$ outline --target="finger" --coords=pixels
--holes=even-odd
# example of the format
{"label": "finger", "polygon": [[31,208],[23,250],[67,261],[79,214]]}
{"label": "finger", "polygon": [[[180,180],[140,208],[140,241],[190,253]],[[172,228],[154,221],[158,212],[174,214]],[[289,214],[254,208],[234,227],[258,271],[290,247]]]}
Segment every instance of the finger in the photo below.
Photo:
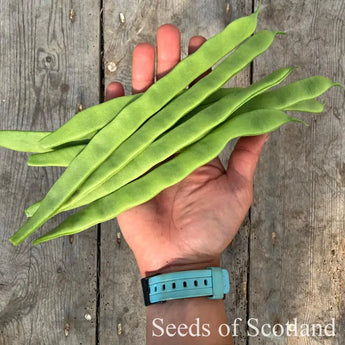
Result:
{"label": "finger", "polygon": [[262,135],[249,137],[244,137],[240,138],[235,147],[233,151],[229,160],[228,166],[227,175],[230,179],[235,175],[239,175],[247,181],[252,183],[254,179],[254,175],[259,158],[263,147],[269,136],[267,133]]}
{"label": "finger", "polygon": [[180,59],[180,31],[174,25],[170,24],[165,24],[160,27],[157,32],[157,67],[156,74],[157,80],[161,78],[165,75],[179,63]]}
{"label": "finger", "polygon": [[[190,39],[188,47],[188,55],[190,55],[194,53],[202,44],[206,42],[206,38],[205,38],[202,36],[195,36]],[[190,84],[190,87],[194,85],[195,83],[208,74],[213,70],[211,69],[209,69],[209,70],[205,72]]]}
{"label": "finger", "polygon": [[122,84],[118,82],[111,82],[106,89],[105,101],[107,101],[115,98],[124,96],[125,92],[124,93],[124,88]]}
{"label": "finger", "polygon": [[150,44],[146,43],[141,43],[136,46],[133,52],[132,65],[132,94],[143,92],[147,89],[153,84],[154,80],[155,58],[155,51],[154,47]]}
{"label": "finger", "polygon": [[206,42],[206,38],[205,38],[202,36],[194,36],[190,39],[188,47],[188,55],[190,55],[194,53],[202,44]]}

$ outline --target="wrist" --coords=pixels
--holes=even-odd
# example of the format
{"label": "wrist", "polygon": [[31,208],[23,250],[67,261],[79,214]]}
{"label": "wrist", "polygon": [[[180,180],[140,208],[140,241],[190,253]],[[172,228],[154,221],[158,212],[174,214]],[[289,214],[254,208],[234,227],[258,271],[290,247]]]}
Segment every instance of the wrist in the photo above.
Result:
{"label": "wrist", "polygon": [[164,265],[160,265],[156,266],[151,264],[152,265],[140,265],[140,262],[138,262],[139,269],[142,277],[147,277],[159,274],[175,272],[194,270],[200,270],[205,269],[209,267],[220,267],[220,257],[216,255],[216,257],[197,260],[189,259],[175,259],[168,262]]}

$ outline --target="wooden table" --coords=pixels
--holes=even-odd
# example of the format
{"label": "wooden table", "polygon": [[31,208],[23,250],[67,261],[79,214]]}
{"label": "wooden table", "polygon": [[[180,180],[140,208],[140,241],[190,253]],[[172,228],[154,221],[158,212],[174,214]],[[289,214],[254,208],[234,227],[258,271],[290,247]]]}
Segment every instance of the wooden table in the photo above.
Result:
{"label": "wooden table", "polygon": [[[300,115],[310,126],[288,125],[275,132],[265,146],[256,177],[254,203],[238,235],[223,255],[223,265],[230,271],[231,291],[226,303],[229,320],[254,317],[268,323],[285,322],[296,317],[302,322],[327,324],[334,318],[337,326],[337,338],[291,338],[276,339],[259,337],[247,338],[245,321],[241,325],[236,344],[283,344],[344,344],[345,330],[344,260],[345,256],[345,112],[344,91],[337,87],[320,98],[327,103],[323,115]],[[228,22],[251,12],[259,4],[250,0],[168,0],[83,0],[63,1],[5,0],[0,2],[0,101],[1,129],[53,130],[57,128],[76,113],[79,107],[85,108],[103,101],[105,85],[115,80],[124,82],[127,94],[131,88],[131,56],[134,46],[141,41],[155,43],[155,32],[162,23],[174,23],[182,31],[183,57],[190,37],[199,34],[208,38],[222,30]],[[24,208],[42,198],[61,172],[60,168],[26,168],[27,155],[0,149],[0,345],[111,344],[144,344],[144,309],[138,271],[134,259],[114,220],[72,238],[63,238],[34,247],[27,241],[15,249],[7,240],[25,220]],[[299,67],[288,80],[319,74],[344,82],[345,60],[345,4],[343,0],[265,0],[259,18],[259,27],[286,31],[289,35],[278,37],[272,48],[228,84],[243,86],[262,77],[277,68],[294,65]],[[57,217],[44,230],[56,225],[64,217]],[[233,144],[221,156],[226,161]]]}

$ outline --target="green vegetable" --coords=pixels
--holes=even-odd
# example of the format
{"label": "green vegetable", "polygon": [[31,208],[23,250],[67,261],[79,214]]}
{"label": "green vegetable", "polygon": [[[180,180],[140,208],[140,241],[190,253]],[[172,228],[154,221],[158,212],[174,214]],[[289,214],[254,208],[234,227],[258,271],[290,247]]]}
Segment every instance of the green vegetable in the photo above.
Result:
{"label": "green vegetable", "polygon": [[[150,88],[144,95],[144,99],[138,95],[132,96],[127,96],[125,100],[121,99],[113,100],[113,103],[124,101],[123,106],[134,97],[135,102],[131,102],[129,109],[135,114],[142,111],[149,106],[149,112],[153,112],[157,111],[165,104],[180,92],[198,76],[209,69],[223,57],[245,40],[256,30],[258,10],[256,12],[246,17],[242,17],[229,24],[224,30],[207,41],[193,54],[189,56],[176,66],[169,74],[168,78],[163,78],[153,85]],[[111,113],[113,108],[111,101],[103,103],[101,106],[95,106],[92,111],[87,109],[80,113],[67,124],[53,134],[42,140],[42,145],[50,148],[58,146],[62,144],[66,138],[71,141],[70,135],[77,132],[83,127],[88,131],[95,131],[94,121],[102,123],[101,129],[106,123],[105,122],[111,120],[111,116],[107,117],[104,122],[102,112]],[[96,110],[97,115],[93,115]]]}
{"label": "green vegetable", "polygon": [[[73,194],[85,181],[89,175],[109,157],[113,151],[143,123],[172,99],[196,78],[211,67],[221,58],[251,35],[255,29],[257,21],[257,12],[247,17],[241,18],[228,25],[226,29],[206,42],[194,53],[179,63],[171,72],[149,88],[145,93],[127,106],[106,126],[96,134],[85,148],[75,159],[53,186],[47,194],[36,213],[9,239],[15,246],[20,243],[48,220]],[[48,138],[41,141],[42,145],[47,146],[51,145]],[[197,84],[181,96],[189,93]],[[202,101],[195,99],[196,105]]]}
{"label": "green vegetable", "polygon": [[[137,159],[147,161],[147,170],[136,169],[135,171],[131,171],[131,161],[124,167],[125,173],[119,173],[115,174],[103,184],[92,190],[85,192],[81,189],[65,204],[60,208],[59,212],[79,207],[102,197],[131,181],[128,177],[137,174],[135,178],[140,176],[152,167],[178,152],[183,148],[196,141],[222,122],[244,103],[259,93],[264,91],[276,85],[286,78],[292,70],[287,68],[276,71],[260,81],[246,88],[238,89],[234,92],[230,93],[201,111],[197,113],[187,121],[170,131],[152,144],[148,146],[146,150],[141,150],[141,154],[135,157],[134,161]],[[124,162],[123,156],[112,160],[108,159],[102,166],[110,170],[115,168],[117,161]],[[35,204],[27,210],[27,214],[32,215],[39,205]],[[124,143],[130,143],[130,139],[134,138],[138,134],[145,132],[144,128],[137,132],[129,139]],[[133,143],[131,147],[136,147],[137,143]],[[119,185],[119,174],[122,178]],[[140,138],[137,142],[141,142]]]}
{"label": "green vegetable", "polygon": [[[163,148],[167,146],[158,139],[155,142],[131,161],[121,170],[107,181],[83,198],[73,196],[57,213],[71,209],[88,204],[88,203],[98,199],[102,196],[106,195],[139,177],[154,166],[155,162],[159,162],[167,158],[166,153],[162,157],[163,149],[158,145],[163,144]],[[283,110],[290,110],[304,112],[319,113],[323,111],[323,104],[315,100],[305,100],[297,103]],[[63,157],[50,158],[49,155],[54,155],[55,151],[54,152],[42,154],[42,165],[46,165],[67,166],[76,157],[72,154],[65,162]],[[27,217],[32,217],[40,205],[41,201],[39,201],[29,207],[25,211]],[[148,156],[155,157],[155,160],[151,161],[146,160]],[[58,164],[58,162],[63,162],[67,165]],[[281,109],[280,104],[277,109]],[[35,156],[40,156],[39,154]]]}
{"label": "green vegetable", "polygon": [[323,112],[324,108],[324,104],[323,104],[318,101],[314,99],[309,99],[311,100],[304,100],[288,106],[283,110],[290,111],[304,112],[315,113],[319,113]]}
{"label": "green vegetable", "polygon": [[[45,153],[31,155],[29,159],[28,165],[33,166],[51,166],[68,167],[69,165],[85,146],[86,145],[79,145],[64,148]],[[277,107],[271,108],[287,111],[292,111],[312,113],[322,113],[325,106],[318,101],[313,99],[309,100],[304,100],[285,107],[281,104],[277,104]],[[200,111],[206,108],[206,104],[213,104],[210,101],[209,103],[203,104],[192,111],[185,116],[174,125],[174,128],[183,123]],[[232,91],[239,88],[219,89],[215,94],[222,90],[218,95],[224,97]],[[31,209],[32,205],[25,211],[28,217],[31,217],[33,213],[38,209],[38,205]],[[242,106],[238,110],[238,114],[242,113]],[[230,90],[228,92],[223,92],[224,91]]]}
{"label": "green vegetable", "polygon": [[266,109],[262,109],[243,114],[239,116],[231,118],[200,140],[184,150],[177,156],[156,168],[144,176],[101,199],[97,200],[87,207],[68,218],[56,228],[34,241],[34,245],[61,236],[74,234],[80,232],[97,224],[111,219],[128,209],[148,201],[164,189],[169,187],[182,180],[199,167],[207,163],[221,152],[229,140],[240,136],[257,135],[271,131],[286,123],[299,120],[290,117],[284,113],[278,110]]}
{"label": "green vegetable", "polygon": [[319,96],[328,90],[331,86],[342,86],[341,84],[332,82],[330,79],[322,76],[315,76],[294,82],[280,88],[261,94],[244,105],[241,111],[248,111],[260,108],[272,108],[277,109],[277,106],[291,110],[289,107],[298,102],[312,99]]}
{"label": "green vegetable", "polygon": [[86,145],[75,145],[55,150],[45,153],[30,155],[28,163],[29,166],[59,166],[64,167],[68,166],[77,155],[84,149]]}
{"label": "green vegetable", "polygon": [[[100,169],[96,170],[76,193],[61,209],[63,211],[84,205],[85,202],[80,203],[80,201],[87,197],[88,203],[108,194],[115,189],[108,184],[109,178],[115,175],[122,167],[126,168],[125,164],[129,161],[129,154],[125,155],[131,149],[139,147],[140,151],[150,165],[150,168],[178,152],[184,147],[193,143],[205,135],[211,130],[229,117],[235,110],[258,94],[276,85],[286,78],[292,70],[287,68],[276,71],[265,78],[247,88],[240,89],[222,98],[196,114],[187,121],[169,132],[151,145],[145,145],[146,150],[143,150],[143,145],[140,149],[140,143],[144,142],[148,137],[147,131],[143,130],[145,126],[134,134],[121,146],[114,153],[101,167]],[[103,171],[108,174],[103,187],[101,184]],[[163,122],[165,118],[156,116],[150,120],[158,120]],[[116,156],[117,152],[124,152],[122,156]],[[152,127],[152,133],[155,134],[153,130],[159,126],[156,125]],[[96,193],[91,193],[96,190]]]}
{"label": "green vegetable", "polygon": [[0,146],[16,151],[25,152],[34,152],[38,153],[51,151],[51,149],[44,148],[41,144],[40,140],[50,134],[50,132],[38,132],[22,131],[8,130],[0,131]]}
{"label": "green vegetable", "polygon": [[100,104],[88,108],[78,113],[61,127],[47,136],[41,141],[41,145],[45,147],[52,148],[57,147],[70,142],[77,141],[83,138],[87,138],[91,139],[99,129],[101,129],[117,116],[122,109],[123,109],[129,104],[142,95],[137,93],[137,95],[133,95],[116,98]]}
{"label": "green vegetable", "polygon": [[[188,91],[176,98],[149,120],[136,132],[121,145],[115,151],[84,183],[80,188],[78,192],[78,197],[81,198],[86,195],[107,180],[128,163],[132,159],[150,144],[161,134],[172,126],[182,117],[195,107],[197,102],[204,99],[218,88],[222,86],[226,81],[246,66],[257,56],[266,50],[272,43],[274,38],[277,33],[269,31],[261,31],[250,38],[233,53],[220,64],[216,67],[214,71],[201,80]],[[34,207],[25,212],[31,216],[39,204],[36,203]],[[210,119],[205,118],[203,124],[211,123]],[[225,100],[223,107],[229,108],[229,104]],[[263,91],[278,83],[273,83],[272,85],[262,90]],[[188,128],[184,135],[190,135]],[[265,86],[266,79],[262,82]],[[213,120],[217,118],[212,116]]]}
{"label": "green vegetable", "polygon": [[[228,80],[237,73],[244,68],[257,56],[265,51],[272,43],[277,32],[265,31],[261,31],[250,38],[220,64],[208,75],[202,79],[189,90],[175,99],[153,117],[148,120],[141,128],[119,146],[114,152],[84,183],[78,190],[78,195],[86,195],[111,177],[156,139],[161,134],[170,128],[181,118],[196,106],[200,102],[219,88]],[[233,103],[238,106],[242,105],[245,101],[255,96],[255,87],[252,87],[254,93],[251,97],[245,98],[248,92],[245,88],[242,92],[243,97],[238,96],[237,100],[231,94],[231,103],[225,98],[220,101],[213,104],[222,110],[222,107],[229,108],[229,104]],[[268,79],[272,84],[265,79],[257,85],[263,85],[261,92],[264,91],[280,82],[291,70],[283,70],[273,74],[274,83],[269,77]],[[212,121],[215,121],[216,117],[209,113],[203,120],[202,125],[206,130],[211,129]],[[193,138],[192,134],[187,128],[183,136]]]}
{"label": "green vegetable", "polygon": [[[121,212],[147,201],[164,189],[180,181],[197,168],[208,162],[220,153],[229,140],[238,136],[257,135],[271,131],[286,123],[296,121],[281,110],[319,112],[323,111],[323,105],[315,99],[330,87],[338,84],[320,76],[304,79],[272,91],[265,91],[283,80],[290,73],[289,69],[278,70],[260,81],[246,88],[218,89],[229,79],[270,46],[277,32],[262,31],[251,37],[257,23],[257,12],[250,16],[242,18],[230,24],[224,31],[210,39],[198,50],[180,63],[166,76],[150,87],[145,93],[116,99],[81,112],[55,132],[36,132],[0,131],[0,145],[18,150],[39,153],[30,157],[29,165],[51,165],[68,166],[65,172],[50,190],[42,201],[31,206],[26,213],[33,216],[9,240],[16,246],[57,213],[89,204],[89,206],[71,216],[59,226],[34,242],[35,244],[57,237],[76,233],[117,216]],[[205,71],[240,44],[242,44],[234,51],[209,74],[186,91],[187,86]]]}

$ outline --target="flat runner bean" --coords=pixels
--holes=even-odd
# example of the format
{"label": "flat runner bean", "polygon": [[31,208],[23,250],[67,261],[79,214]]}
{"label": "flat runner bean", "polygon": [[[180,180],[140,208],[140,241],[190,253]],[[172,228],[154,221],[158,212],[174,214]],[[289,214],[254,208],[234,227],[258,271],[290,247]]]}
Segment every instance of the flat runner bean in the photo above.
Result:
{"label": "flat runner bean", "polygon": [[[131,161],[115,175],[103,184],[86,196],[78,203],[74,196],[57,212],[57,213],[85,205],[99,198],[97,194],[102,194],[106,195],[139,177],[151,168],[152,168],[152,162],[148,164],[147,156],[150,151],[152,156],[156,157],[159,161],[165,158],[159,158],[162,151],[157,147],[156,141],[145,150]],[[305,100],[307,101],[302,101],[295,104],[286,109],[280,109],[286,111],[295,111],[302,112],[319,113],[323,111],[324,105],[315,100]],[[35,213],[39,206],[41,201],[40,201],[28,207],[25,211],[27,217],[31,217]],[[53,164],[58,166],[59,158],[56,159]],[[71,162],[74,158],[74,156],[69,158]],[[66,166],[70,163],[65,162]],[[106,189],[107,193],[102,192]],[[48,154],[42,154],[47,156]]]}
{"label": "flat runner bean", "polygon": [[[215,68],[212,72],[197,83],[189,90],[178,97],[146,122],[141,128],[119,146],[101,166],[100,165],[76,192],[80,195],[86,195],[91,191],[98,187],[116,173],[138,154],[144,150],[149,145],[161,134],[170,128],[181,118],[195,107],[196,102],[200,103],[230,79],[230,78],[243,69],[256,57],[269,48],[273,41],[277,32],[263,30],[251,37],[234,52]],[[224,97],[218,102],[214,103],[216,107],[221,107],[221,101],[223,100],[228,108],[229,105]],[[207,126],[207,119],[202,123]],[[236,100],[232,98],[235,105]],[[265,84],[266,80],[262,82]]]}
{"label": "flat runner bean", "polygon": [[28,131],[6,130],[2,130],[0,133],[0,146],[9,149],[16,151],[23,152],[30,152],[37,153],[48,152],[52,150],[46,148],[41,145],[40,140],[50,134],[50,132],[40,132]]}
{"label": "flat runner bean", "polygon": [[[179,63],[171,72],[154,84],[140,97],[126,107],[106,126],[96,134],[85,148],[74,160],[52,187],[36,212],[9,240],[16,246],[23,241],[49,219],[73,194],[85,181],[90,174],[110,156],[112,152],[144,122],[171,100],[196,78],[215,64],[218,60],[231,51],[253,33],[256,27],[257,19],[257,12],[249,16],[241,18],[231,23],[220,33],[207,41],[194,53]],[[42,139],[41,144],[49,147],[49,140]],[[198,85],[200,81],[185,93],[186,94]],[[213,74],[212,71],[207,77]],[[113,133],[117,133],[116,138]]]}
{"label": "flat runner bean", "polygon": [[142,95],[140,94],[119,97],[97,105],[88,108],[78,113],[56,131],[52,132],[42,140],[41,144],[46,147],[52,148],[57,147],[69,142],[77,141],[86,137],[91,138],[95,135],[97,131],[105,126],[118,115],[121,110]]}
{"label": "flat runner bean", "polygon": [[[170,123],[165,127],[163,124],[165,120],[170,114],[169,113],[162,117],[157,116],[148,121],[140,130],[135,133],[116,150],[113,154],[85,183],[66,204],[61,207],[62,211],[81,206],[79,201],[85,198],[89,200],[89,196],[95,190],[99,191],[102,190],[102,194],[96,193],[96,197],[92,201],[110,193],[115,189],[108,190],[109,186],[106,182],[131,161],[130,157],[136,157],[141,152],[143,155],[147,149],[149,153],[145,155],[148,162],[152,162],[152,167],[204,136],[212,129],[228,118],[233,112],[255,96],[282,82],[291,72],[292,68],[285,68],[276,71],[250,86],[246,88],[239,89],[235,92],[223,97],[203,110],[197,113],[188,120],[164,135],[152,145],[153,139],[165,129],[171,127]],[[156,147],[160,147],[160,150],[150,154],[150,145]],[[158,125],[152,120],[157,120],[162,124],[157,132]],[[102,186],[101,180],[108,188],[98,188]],[[102,180],[102,175],[107,173],[107,178]],[[150,130],[152,134],[150,142],[148,141]],[[150,121],[154,124],[150,129]],[[135,155],[131,154],[133,152],[137,153]]]}
{"label": "flat runner bean", "polygon": [[[90,177],[81,187],[77,193],[79,198],[95,189],[112,176],[138,154],[142,151],[160,135],[173,126],[179,119],[190,111],[195,105],[196,100],[208,99],[207,95],[213,99],[217,98],[212,93],[214,89],[224,84],[228,79],[246,66],[257,56],[266,50],[272,43],[277,32],[267,31],[260,31],[244,43],[232,54],[216,67],[213,72],[201,80],[187,92],[181,95],[145,123],[142,127],[123,143],[113,153]],[[41,203],[36,203],[26,211],[27,216],[32,216]],[[227,94],[223,90],[222,94]]]}
{"label": "flat runner bean", "polygon": [[[28,164],[30,166],[42,166],[46,167],[51,166],[68,167],[69,165],[80,151],[86,146],[84,145],[80,145],[74,148],[70,147],[60,149],[45,153],[35,154],[30,156]],[[311,113],[322,113],[325,105],[314,99],[311,99],[298,102],[289,106],[283,107],[283,105],[277,104],[277,107],[272,109],[279,109],[285,111],[291,111]],[[183,123],[187,120],[197,112],[207,107],[206,105],[202,105],[186,115],[174,125],[174,128]],[[32,206],[26,210],[28,218],[31,217],[34,212],[31,210],[29,210]],[[242,113],[242,107],[238,108],[238,113]],[[38,205],[33,208],[37,211]],[[226,89],[220,89],[223,90],[228,90]]]}
{"label": "flat runner bean", "polygon": [[341,84],[333,82],[328,78],[321,76],[315,76],[297,81],[271,91],[269,91],[254,98],[242,107],[241,111],[247,112],[253,109],[264,108],[277,108],[278,105],[283,108],[287,108],[297,102],[315,98],[327,91],[330,87],[335,86],[343,87]]}
{"label": "flat runner bean", "polygon": [[84,149],[86,145],[76,145],[72,146],[59,149],[46,153],[30,155],[28,162],[28,166],[54,166],[67,167],[78,154]]}
{"label": "flat runner bean", "polygon": [[[196,78],[211,67],[251,35],[256,29],[259,7],[256,12],[248,16],[240,18],[229,24],[224,30],[207,41],[193,54],[189,56],[180,63],[169,73],[168,78],[163,78],[149,88],[149,92],[145,92],[144,100],[139,101],[143,95],[128,96],[123,99],[112,100],[115,102],[124,102],[123,106],[134,96],[134,102],[130,102],[131,110],[137,110],[142,111],[141,107],[143,102],[148,102],[147,98],[150,98],[151,106],[155,105],[156,111],[162,107],[161,103],[165,104],[176,95],[180,92]],[[65,140],[64,137],[67,137],[69,142],[72,134],[78,132],[81,128],[94,129],[93,121],[100,121],[104,125],[102,112],[111,113],[112,107],[111,100],[100,105],[94,106],[92,111],[87,109],[75,116],[63,127],[42,140],[42,145],[50,148],[60,145]],[[93,115],[94,110],[98,112],[97,116]],[[163,95],[161,90],[170,90],[163,93]],[[105,118],[111,120],[110,116]],[[98,108],[103,108],[99,112]],[[84,121],[88,121],[86,125]]]}
{"label": "flat runner bean", "polygon": [[224,148],[228,141],[234,138],[242,136],[257,135],[272,131],[284,124],[293,121],[299,121],[278,110],[266,109],[262,109],[242,114],[239,116],[231,118],[200,140],[185,149],[177,156],[156,168],[144,176],[101,199],[97,200],[87,207],[76,213],[68,218],[56,228],[39,238],[32,243],[36,244],[41,243],[55,238],[80,232],[97,224],[114,218],[121,213],[131,208],[141,204],[149,200],[165,189],[181,181],[196,169],[205,164],[218,155]]}

